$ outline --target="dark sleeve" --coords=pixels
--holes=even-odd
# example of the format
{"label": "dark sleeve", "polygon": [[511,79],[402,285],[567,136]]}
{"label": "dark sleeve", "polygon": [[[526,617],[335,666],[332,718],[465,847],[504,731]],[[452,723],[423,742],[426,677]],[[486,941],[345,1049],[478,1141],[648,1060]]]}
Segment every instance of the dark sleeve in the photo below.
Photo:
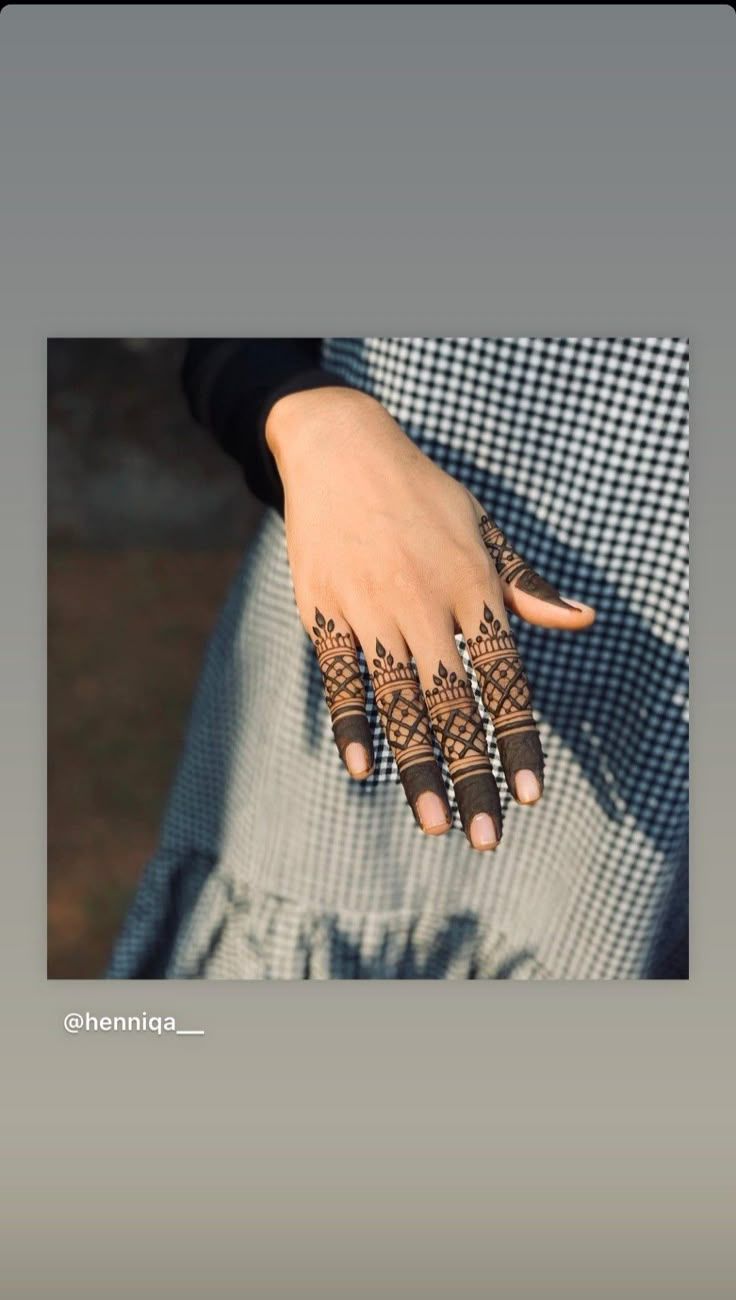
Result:
{"label": "dark sleeve", "polygon": [[328,385],[352,387],[346,380],[321,365],[321,339],[291,338],[218,339],[189,339],[180,370],[180,383],[191,415],[201,425],[209,430],[226,452],[240,464],[246,483],[255,497],[283,513],[283,490],[275,461],[265,440],[265,425],[270,409],[278,398],[292,392]]}

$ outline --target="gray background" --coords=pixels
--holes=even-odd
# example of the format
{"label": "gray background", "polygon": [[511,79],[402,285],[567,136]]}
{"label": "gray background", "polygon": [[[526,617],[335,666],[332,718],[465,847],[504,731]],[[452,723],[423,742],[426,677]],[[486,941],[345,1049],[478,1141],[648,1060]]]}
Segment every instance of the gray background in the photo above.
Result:
{"label": "gray background", "polygon": [[[3,1270],[9,1295],[127,1296],[169,1286],[181,1296],[433,1296],[731,1296],[733,1287],[733,773],[732,608],[734,296],[734,14],[728,6],[450,7],[7,7],[0,13],[0,352],[3,651],[1,956],[3,964]],[[690,983],[435,985],[46,982],[45,969],[45,370],[47,337],[243,334],[687,334],[691,338],[693,411],[693,922]],[[62,1014],[74,1010],[166,1012],[207,1030],[204,1038],[63,1034]]]}

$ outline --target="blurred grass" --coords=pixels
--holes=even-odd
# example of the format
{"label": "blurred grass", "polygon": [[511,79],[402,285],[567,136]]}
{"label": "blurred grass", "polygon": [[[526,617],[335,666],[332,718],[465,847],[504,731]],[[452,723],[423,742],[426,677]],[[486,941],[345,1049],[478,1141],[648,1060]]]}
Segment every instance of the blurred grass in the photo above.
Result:
{"label": "blurred grass", "polygon": [[178,758],[204,650],[229,584],[242,558],[242,547],[192,551],[164,547],[103,550],[55,542],[48,552],[48,975],[52,978],[95,978],[103,974],[111,946],[138,879],[154,847],[166,797]]}

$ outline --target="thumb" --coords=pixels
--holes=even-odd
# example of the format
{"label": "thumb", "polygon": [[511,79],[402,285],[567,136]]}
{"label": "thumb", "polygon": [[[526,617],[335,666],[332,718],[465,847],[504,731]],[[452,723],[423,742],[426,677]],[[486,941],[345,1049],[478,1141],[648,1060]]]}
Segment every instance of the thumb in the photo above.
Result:
{"label": "thumb", "polygon": [[481,508],[479,526],[484,544],[500,578],[506,606],[528,622],[544,627],[578,631],[590,626],[595,621],[596,613],[593,607],[562,597],[557,589],[532,568],[511,546],[503,532]]}

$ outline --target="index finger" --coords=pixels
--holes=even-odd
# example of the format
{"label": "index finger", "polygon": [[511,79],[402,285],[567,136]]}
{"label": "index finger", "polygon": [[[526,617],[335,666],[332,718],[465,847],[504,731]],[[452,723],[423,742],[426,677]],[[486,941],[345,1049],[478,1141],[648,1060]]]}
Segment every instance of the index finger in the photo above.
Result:
{"label": "index finger", "polygon": [[533,803],[542,795],[544,780],[544,758],[541,742],[532,711],[531,689],[514,637],[502,608],[495,614],[486,601],[481,617],[471,635],[463,634],[485,706],[492,720],[500,757],[509,790],[519,803]]}

